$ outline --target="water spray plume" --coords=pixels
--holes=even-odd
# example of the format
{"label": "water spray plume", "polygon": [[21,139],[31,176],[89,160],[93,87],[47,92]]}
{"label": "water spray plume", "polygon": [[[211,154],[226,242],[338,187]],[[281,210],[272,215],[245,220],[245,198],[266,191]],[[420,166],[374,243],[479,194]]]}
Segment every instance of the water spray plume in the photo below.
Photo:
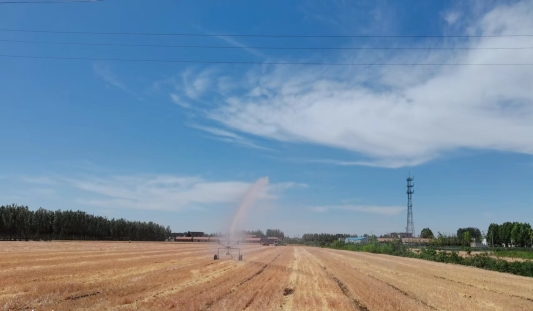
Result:
{"label": "water spray plume", "polygon": [[265,191],[268,185],[269,181],[269,177],[263,177],[254,182],[250,187],[245,193],[233,218],[229,230],[229,234],[234,234],[238,226],[242,225],[246,217],[247,212]]}

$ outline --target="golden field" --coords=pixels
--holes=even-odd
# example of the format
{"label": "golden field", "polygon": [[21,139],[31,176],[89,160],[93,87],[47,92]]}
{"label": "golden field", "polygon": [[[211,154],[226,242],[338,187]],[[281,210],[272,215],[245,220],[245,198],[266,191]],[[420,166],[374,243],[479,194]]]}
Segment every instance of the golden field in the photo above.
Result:
{"label": "golden field", "polygon": [[221,260],[213,261],[213,255],[216,251],[215,244],[160,242],[0,242],[0,310],[215,310],[501,310],[533,310],[533,279],[473,268],[384,255],[295,246],[270,246],[248,245],[242,247],[243,261],[237,261],[221,253]]}

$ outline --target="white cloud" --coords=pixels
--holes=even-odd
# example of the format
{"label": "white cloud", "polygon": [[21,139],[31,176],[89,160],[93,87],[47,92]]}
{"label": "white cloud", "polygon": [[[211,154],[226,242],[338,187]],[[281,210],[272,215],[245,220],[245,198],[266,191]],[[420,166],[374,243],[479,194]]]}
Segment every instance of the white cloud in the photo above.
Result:
{"label": "white cloud", "polygon": [[[80,178],[64,177],[46,178],[53,180],[57,186],[53,188],[41,189],[36,193],[40,195],[61,195],[62,191],[79,190],[75,193],[80,193],[75,199],[76,203],[104,208],[119,208],[145,210],[178,211],[184,209],[215,208],[239,202],[250,186],[250,182],[234,181],[209,181],[198,177],[167,175],[121,175],[123,176],[92,177]],[[259,198],[263,200],[271,200],[276,198],[284,191],[300,184],[288,182],[287,183],[269,184],[267,191]],[[43,179],[46,177],[38,177],[33,180]],[[32,179],[26,179],[30,184]]]}
{"label": "white cloud", "polygon": [[181,78],[181,85],[176,85],[176,89],[179,90],[190,99],[197,99],[201,97],[208,89],[212,83],[211,76],[214,75],[214,71],[209,69],[197,72],[190,69],[183,71]]}
{"label": "white cloud", "polygon": [[409,166],[415,166],[426,162],[426,159],[406,160],[395,160],[387,159],[389,160],[366,161],[347,161],[331,159],[310,159],[306,160],[304,159],[299,162],[318,163],[329,164],[341,166],[365,166],[376,167],[397,168]]}
{"label": "white cloud", "polygon": [[176,94],[175,93],[171,93],[170,96],[172,101],[176,104],[182,107],[183,108],[189,108],[192,106],[186,101],[185,101]]}
{"label": "white cloud", "polygon": [[219,36],[215,37],[231,45],[242,48],[244,50],[249,53],[258,57],[264,58],[268,57],[263,53],[256,49],[248,47],[248,46],[231,37],[221,36]]}
{"label": "white cloud", "polygon": [[[421,164],[460,149],[482,149],[533,154],[533,101],[533,72],[530,66],[425,66],[345,67],[279,67],[252,68],[242,79],[234,78],[234,85],[240,85],[240,91],[220,91],[222,99],[218,107],[207,110],[205,116],[235,131],[278,141],[313,144],[352,151],[358,159],[352,161],[326,160],[333,164],[397,167]],[[394,54],[380,53],[349,55],[332,61],[392,63],[533,63],[528,50],[459,50],[455,51],[405,51]],[[469,26],[470,30],[483,35],[522,34],[533,28],[533,1],[526,1],[497,7]],[[533,38],[525,37],[474,38],[460,45],[478,48],[491,47],[532,46]]]}
{"label": "white cloud", "polygon": [[459,18],[461,15],[461,13],[460,12],[452,11],[454,12],[449,12],[444,15],[444,20],[450,25],[455,24],[455,23]]}
{"label": "white cloud", "polygon": [[253,148],[267,150],[272,150],[272,149],[260,146],[256,144],[250,140],[243,137],[232,132],[222,129],[197,125],[190,125],[190,127],[204,131],[213,135],[216,137],[215,139],[226,142],[233,143],[237,145]]}
{"label": "white cloud", "polygon": [[123,81],[111,70],[110,66],[102,62],[95,62],[93,66],[93,69],[96,75],[101,78],[101,79],[107,83],[112,85],[122,90],[126,91],[127,87]]}
{"label": "white cloud", "polygon": [[377,214],[391,216],[397,215],[401,213],[405,208],[398,206],[377,206],[355,205],[339,205],[337,206],[324,206],[310,207],[313,211],[322,213],[336,211],[349,211],[356,212]]}
{"label": "white cloud", "polygon": [[56,181],[52,178],[40,176],[35,177],[31,176],[19,176],[18,179],[23,182],[28,183],[44,185],[52,185],[56,184]]}

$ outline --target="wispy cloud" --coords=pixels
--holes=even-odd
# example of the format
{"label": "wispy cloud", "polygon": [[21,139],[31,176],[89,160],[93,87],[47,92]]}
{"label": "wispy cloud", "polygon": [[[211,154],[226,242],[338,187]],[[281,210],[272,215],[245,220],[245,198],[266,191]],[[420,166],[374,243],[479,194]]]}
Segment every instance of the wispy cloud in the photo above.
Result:
{"label": "wispy cloud", "polygon": [[181,75],[182,85],[176,85],[176,89],[179,90],[189,98],[195,100],[199,99],[210,87],[213,81],[211,77],[215,75],[215,70],[211,69],[207,69],[199,71],[194,71],[191,69],[186,69]]}
{"label": "wispy cloud", "polygon": [[205,100],[205,97],[212,94],[220,89],[231,89],[231,81],[223,77],[219,77],[220,71],[215,67],[211,67],[207,69],[201,69],[190,67],[179,74],[172,77],[152,82],[151,87],[152,92],[165,94],[175,104],[183,108],[196,112],[201,112],[204,105],[209,107],[211,100]]}
{"label": "wispy cloud", "polygon": [[327,1],[309,1],[303,2],[299,9],[304,15],[304,22],[317,22],[327,27],[340,34],[364,34],[391,33],[395,31],[396,20],[395,7],[396,3],[388,1],[357,1],[329,0]]}
{"label": "wispy cloud", "polygon": [[96,75],[100,78],[105,82],[124,91],[127,91],[127,87],[125,83],[112,71],[109,65],[103,62],[95,62],[93,66],[93,69]]}
{"label": "wispy cloud", "polygon": [[209,133],[215,136],[215,139],[227,142],[246,147],[272,151],[272,149],[257,145],[252,141],[234,133],[223,129],[192,124],[191,123],[190,127]]}
{"label": "wispy cloud", "polygon": [[241,48],[245,51],[255,56],[266,59],[268,56],[265,54],[256,49],[249,47],[245,44],[231,37],[221,36],[219,36],[215,37],[233,46],[239,47]]}
{"label": "wispy cloud", "polygon": [[[34,189],[35,195],[60,196],[62,192],[72,192],[72,188],[76,190],[75,202],[79,204],[100,207],[105,209],[117,208],[147,210],[176,211],[187,209],[210,208],[219,208],[229,204],[233,205],[241,199],[251,184],[250,182],[236,181],[211,181],[194,176],[158,175],[114,175],[102,177],[42,177],[28,178],[21,180],[30,183],[42,180],[53,180],[55,186],[46,188]],[[300,184],[289,182],[269,184],[265,193],[261,195],[260,200],[273,200],[286,190],[303,186]]]}
{"label": "wispy cloud", "polygon": [[310,207],[313,211],[321,213],[329,212],[342,211],[346,211],[366,213],[379,214],[381,215],[392,216],[400,214],[405,208],[398,206],[378,206],[356,205],[340,205],[338,206],[322,206]]}
{"label": "wispy cloud", "polygon": [[316,163],[328,164],[332,165],[345,166],[368,166],[373,167],[396,168],[415,166],[421,164],[427,161],[427,159],[405,160],[387,159],[376,161],[350,161],[330,159],[300,159],[299,162]]}
{"label": "wispy cloud", "polygon": [[53,185],[57,183],[57,181],[52,178],[48,177],[40,176],[19,176],[18,179],[23,182],[27,183],[43,185]]}
{"label": "wispy cloud", "polygon": [[174,103],[183,108],[190,108],[191,106],[191,104],[187,101],[182,99],[181,97],[174,93],[171,93],[170,96],[171,99]]}
{"label": "wispy cloud", "polygon": [[[208,110],[205,116],[238,134],[242,133],[284,142],[305,143],[353,151],[355,161],[319,160],[325,163],[341,165],[361,165],[387,167],[397,167],[417,165],[441,157],[458,150],[493,150],[533,154],[533,123],[533,73],[528,66],[445,66],[449,63],[531,63],[529,51],[513,50],[459,50],[448,51],[377,53],[355,56],[345,55],[340,59],[368,63],[442,63],[442,66],[393,67],[349,68],[272,67],[251,69],[243,78],[220,75],[232,79],[239,89],[226,92],[219,90],[222,95],[218,107]],[[525,0],[509,5],[500,5],[466,27],[478,34],[489,35],[521,34],[533,28],[533,1]],[[507,38],[505,43],[498,38],[475,38],[460,44],[476,48],[533,45],[533,38]]]}
{"label": "wispy cloud", "polygon": [[444,20],[450,25],[455,24],[456,21],[460,18],[461,14],[462,13],[455,11],[451,11],[453,12],[448,12],[443,16]]}

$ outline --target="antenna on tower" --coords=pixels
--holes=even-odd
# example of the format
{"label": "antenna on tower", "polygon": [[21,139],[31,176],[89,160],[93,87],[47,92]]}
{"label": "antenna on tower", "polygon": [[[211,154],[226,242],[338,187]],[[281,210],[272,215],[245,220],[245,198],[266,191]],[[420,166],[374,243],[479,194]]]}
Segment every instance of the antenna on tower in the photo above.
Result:
{"label": "antenna on tower", "polygon": [[414,186],[414,177],[411,177],[409,171],[409,177],[405,180],[407,180],[407,191],[408,201],[407,208],[408,206],[407,215],[407,222],[406,233],[406,237],[413,237],[415,236],[414,225],[413,217],[412,204],[412,195],[414,192],[413,188]]}

